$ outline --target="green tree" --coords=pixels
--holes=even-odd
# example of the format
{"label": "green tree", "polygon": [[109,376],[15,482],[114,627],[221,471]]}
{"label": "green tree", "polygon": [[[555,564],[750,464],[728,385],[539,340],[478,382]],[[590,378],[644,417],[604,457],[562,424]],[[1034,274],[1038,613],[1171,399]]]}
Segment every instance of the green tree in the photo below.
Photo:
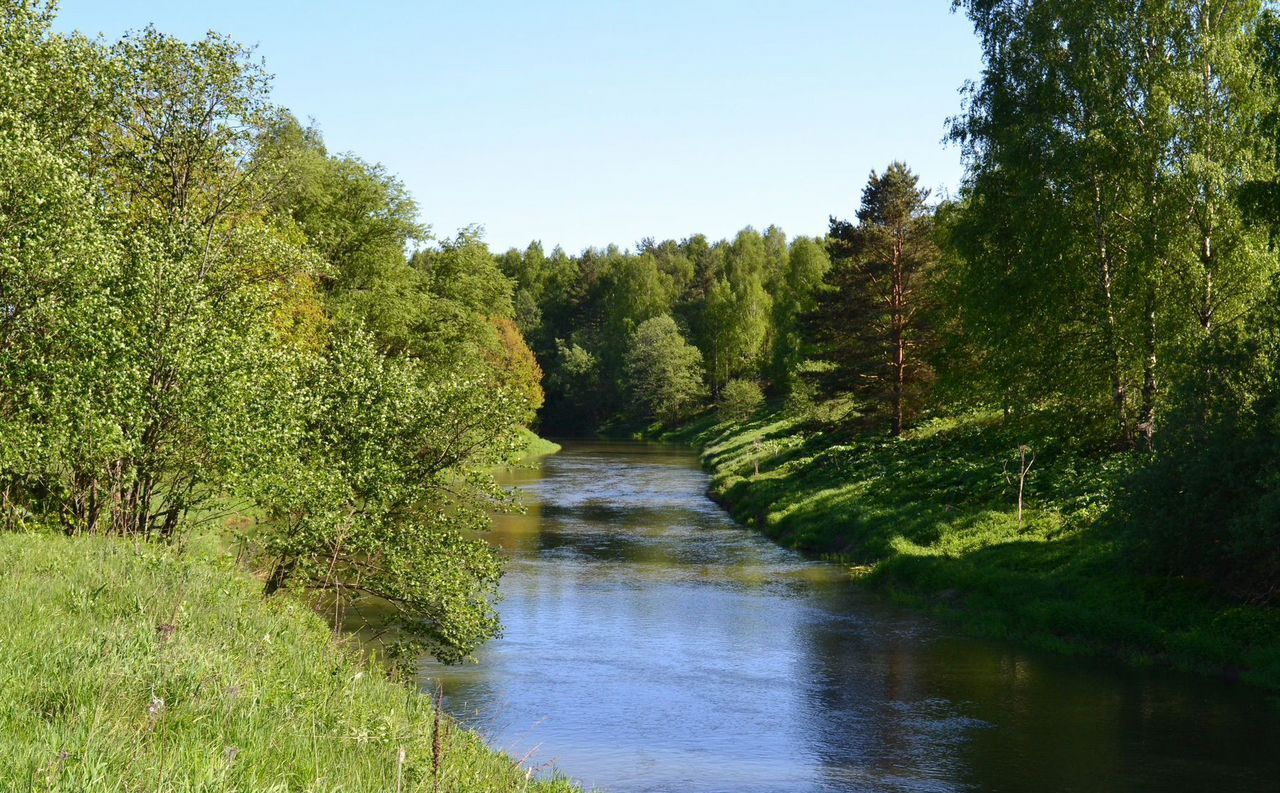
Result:
{"label": "green tree", "polygon": [[[190,510],[202,505],[256,464],[252,445],[272,436],[273,388],[291,369],[288,351],[277,344],[275,318],[282,282],[313,267],[315,260],[258,220],[242,217],[258,188],[257,174],[240,170],[264,89],[243,51],[216,38],[184,46],[148,30],[94,59],[47,32],[48,19],[11,10],[6,22],[34,25],[17,36],[38,65],[72,54],[58,80],[77,74],[89,107],[108,109],[94,137],[69,160],[52,156],[40,146],[42,117],[9,117],[2,157],[7,196],[29,204],[4,209],[32,240],[12,247],[3,290],[11,293],[3,378],[13,384],[2,412],[13,436],[5,471],[10,503],[21,500],[26,511],[60,520],[68,530],[168,536]],[[53,221],[63,227],[52,247],[41,241]],[[35,327],[43,306],[58,307],[46,325]],[[38,81],[24,89],[38,95]],[[87,63],[106,75],[81,69]]]}
{"label": "green tree", "polygon": [[665,422],[679,421],[704,395],[702,376],[702,356],[698,349],[686,342],[674,320],[668,315],[661,315],[642,322],[633,335],[626,359],[627,384],[633,408],[638,415],[657,418]]}
{"label": "green tree", "polygon": [[872,173],[864,190],[857,225],[832,218],[829,241],[841,266],[836,270],[837,287],[826,300],[822,338],[839,367],[841,379],[889,414],[892,434],[898,436],[920,403],[919,389],[932,375],[921,350],[932,341],[926,313],[930,296],[928,280],[938,260],[927,190],[920,189],[917,178],[904,163],[895,162],[882,174]]}
{"label": "green tree", "polygon": [[494,389],[488,379],[454,372],[442,379],[419,359],[383,356],[367,333],[349,333],[336,336],[331,348],[309,366],[291,400],[298,408],[288,434],[285,461],[255,482],[254,496],[271,517],[260,539],[271,561],[266,593],[292,586],[329,590],[341,605],[361,610],[368,603],[391,607],[406,650],[425,649],[446,662],[460,661],[498,630],[492,602],[501,568],[497,552],[474,532],[488,527],[487,511],[507,501],[488,471],[511,458],[521,446],[516,430],[525,399]]}
{"label": "green tree", "polygon": [[735,379],[728,382],[722,390],[717,405],[721,420],[741,423],[748,420],[764,405],[764,395],[759,385],[749,380]]}
{"label": "green tree", "polygon": [[497,555],[474,534],[506,499],[488,472],[522,446],[516,430],[538,400],[537,369],[512,322],[511,287],[476,234],[466,232],[408,260],[405,249],[422,238],[408,194],[378,167],[328,155],[314,134],[270,105],[265,74],[246,49],[218,35],[188,44],[148,29],[110,47],[50,32],[51,10],[41,3],[0,4],[0,434],[0,500],[6,524],[59,522],[68,530],[168,539],[222,497],[252,497],[268,516],[251,534],[270,563],[269,591],[288,586],[331,589],[339,603],[393,605],[404,637],[450,661],[459,659],[497,629],[491,602],[499,569]]}
{"label": "green tree", "polygon": [[[1241,316],[1274,266],[1260,228],[1250,225],[1235,201],[1240,187],[1269,173],[1274,166],[1257,128],[1275,96],[1257,49],[1261,2],[1133,4],[1104,0],[1035,3],[974,1],[957,3],[969,13],[982,42],[987,66],[952,134],[964,147],[970,170],[963,204],[950,230],[961,257],[950,292],[973,354],[992,398],[1007,405],[1059,404],[1086,418],[1107,411],[1111,434],[1127,445],[1135,437],[1152,446],[1163,382],[1200,375],[1189,369],[1199,337],[1212,334],[1221,318]],[[1028,312],[1037,318],[1037,333],[1024,331]]]}
{"label": "green tree", "polygon": [[603,417],[598,399],[601,375],[599,360],[591,351],[577,342],[557,339],[555,356],[548,380],[552,398],[548,400],[552,423],[577,429],[594,427]]}
{"label": "green tree", "polygon": [[1280,476],[1280,287],[1278,281],[1242,324],[1222,330],[1203,346],[1195,363],[1214,377],[1182,381],[1174,396],[1169,425],[1156,460],[1137,472],[1121,504],[1120,516],[1136,535],[1147,562],[1164,574],[1191,577],[1237,600],[1271,605],[1280,599]]}
{"label": "green tree", "polygon": [[784,271],[774,291],[773,315],[772,322],[774,337],[770,375],[774,383],[789,392],[794,384],[798,369],[810,351],[811,340],[806,337],[805,319],[817,309],[819,299],[826,287],[826,278],[832,264],[824,244],[810,238],[801,237],[792,242]]}
{"label": "green tree", "polygon": [[756,375],[764,359],[772,309],[772,300],[765,287],[768,257],[764,241],[760,234],[752,229],[745,229],[737,235],[733,243],[723,248],[723,275],[713,278],[707,293],[705,310],[702,319],[703,340],[702,345],[713,391],[717,391],[730,379],[743,375]]}

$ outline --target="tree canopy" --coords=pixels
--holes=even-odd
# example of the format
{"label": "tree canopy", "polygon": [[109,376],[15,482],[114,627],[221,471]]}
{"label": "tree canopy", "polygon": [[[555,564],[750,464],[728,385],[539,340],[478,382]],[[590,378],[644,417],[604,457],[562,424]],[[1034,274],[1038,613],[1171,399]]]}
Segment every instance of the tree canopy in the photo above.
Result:
{"label": "tree canopy", "polygon": [[6,527],[53,525],[67,532],[172,540],[245,500],[264,516],[241,540],[267,575],[267,593],[289,588],[325,589],[343,605],[358,609],[373,601],[392,608],[405,643],[457,661],[498,630],[492,604],[501,565],[477,532],[507,499],[488,473],[519,449],[518,429],[541,404],[540,371],[513,320],[513,286],[474,230],[444,241],[430,239],[404,186],[379,166],[327,152],[320,136],[271,102],[269,76],[250,50],[219,34],[188,43],[148,27],[112,44],[52,33],[52,5],[22,2],[0,4],[0,492]]}

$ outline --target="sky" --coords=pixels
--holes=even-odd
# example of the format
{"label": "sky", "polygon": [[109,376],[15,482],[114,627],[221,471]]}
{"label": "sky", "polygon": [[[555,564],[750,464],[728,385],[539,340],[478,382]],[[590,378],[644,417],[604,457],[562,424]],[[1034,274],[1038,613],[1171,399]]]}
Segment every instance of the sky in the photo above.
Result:
{"label": "sky", "polygon": [[870,171],[904,159],[938,195],[957,188],[962,172],[960,151],[944,141],[947,118],[961,110],[960,88],[981,72],[978,43],[964,16],[950,13],[950,0],[517,0],[329,2],[325,0],[61,0],[58,27],[113,39],[151,23],[164,32],[192,40],[213,29],[256,47],[274,77],[273,100],[319,126],[330,149],[382,164],[404,182],[419,204],[421,218],[439,236],[478,223],[495,251],[537,240],[572,251],[615,243],[625,248],[644,238],[729,237],[742,227],[780,225],[790,236],[823,234],[829,216],[852,217]]}

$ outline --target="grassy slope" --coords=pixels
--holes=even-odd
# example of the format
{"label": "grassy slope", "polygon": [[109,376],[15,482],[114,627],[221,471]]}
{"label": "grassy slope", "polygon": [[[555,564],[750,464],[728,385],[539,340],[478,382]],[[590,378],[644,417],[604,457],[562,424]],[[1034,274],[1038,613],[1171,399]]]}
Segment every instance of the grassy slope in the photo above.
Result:
{"label": "grassy slope", "polygon": [[1028,480],[1026,522],[1020,531],[1016,515],[1015,452],[1022,440],[995,415],[932,422],[897,440],[854,433],[832,435],[775,411],[745,426],[714,426],[706,419],[671,436],[698,444],[713,475],[712,494],[740,520],[795,548],[849,562],[857,575],[905,600],[956,619],[978,634],[1016,639],[1059,651],[1118,657],[1134,663],[1156,663],[1243,679],[1280,690],[1280,611],[1225,604],[1191,583],[1134,575],[1123,532],[1108,524],[1106,507],[1123,473],[1124,456],[1101,454],[1088,457],[1049,446],[1041,449]]}
{"label": "grassy slope", "polygon": [[[0,644],[0,788],[7,790],[127,791],[407,791],[432,789],[432,708],[429,700],[362,663],[354,649],[337,647],[323,622],[301,605],[284,598],[263,601],[259,584],[221,561],[118,541],[41,535],[0,535],[0,618],[6,629]],[[570,790],[566,783],[530,783],[512,760],[488,750],[478,737],[445,722],[441,791]]]}
{"label": "grassy slope", "polygon": [[531,430],[521,427],[521,435],[525,442],[525,447],[516,459],[521,460],[550,455],[559,452],[562,448],[559,444],[541,437]]}

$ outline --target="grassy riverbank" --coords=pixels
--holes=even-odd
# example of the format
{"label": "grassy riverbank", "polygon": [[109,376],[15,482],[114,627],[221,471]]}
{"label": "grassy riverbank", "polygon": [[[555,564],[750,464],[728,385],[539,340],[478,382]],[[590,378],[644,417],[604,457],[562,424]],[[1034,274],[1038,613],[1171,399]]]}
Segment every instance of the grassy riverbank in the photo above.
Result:
{"label": "grassy riverbank", "polygon": [[521,428],[520,434],[525,443],[524,448],[516,456],[517,461],[554,454],[561,450],[561,445],[542,437],[533,431],[526,428]]}
{"label": "grassy riverbank", "polygon": [[533,783],[512,760],[488,749],[477,736],[444,721],[439,747],[433,747],[434,711],[428,699],[362,661],[354,647],[336,645],[328,627],[304,606],[287,598],[262,599],[260,583],[232,568],[229,560],[119,541],[46,535],[0,535],[0,617],[6,633],[0,644],[0,787],[9,790],[106,791],[153,790],[176,791],[433,791],[438,774],[440,791],[569,791],[568,783]]}
{"label": "grassy riverbank", "polygon": [[[1280,690],[1280,611],[1222,602],[1194,582],[1136,575],[1131,541],[1108,510],[1128,465],[1125,455],[1083,451],[1064,440],[1053,440],[1053,427],[1016,430],[995,414],[931,421],[898,439],[851,430],[832,432],[829,426],[773,410],[748,423],[721,426],[706,418],[667,437],[697,444],[713,476],[712,495],[737,518],[789,546],[849,563],[854,574],[901,600],[934,611],[981,635],[1012,639],[1061,652],[1115,657],[1131,663],[1166,665],[1247,681]],[[1018,449],[1028,437],[1040,438],[1026,486],[1023,525],[1017,515]]]}

